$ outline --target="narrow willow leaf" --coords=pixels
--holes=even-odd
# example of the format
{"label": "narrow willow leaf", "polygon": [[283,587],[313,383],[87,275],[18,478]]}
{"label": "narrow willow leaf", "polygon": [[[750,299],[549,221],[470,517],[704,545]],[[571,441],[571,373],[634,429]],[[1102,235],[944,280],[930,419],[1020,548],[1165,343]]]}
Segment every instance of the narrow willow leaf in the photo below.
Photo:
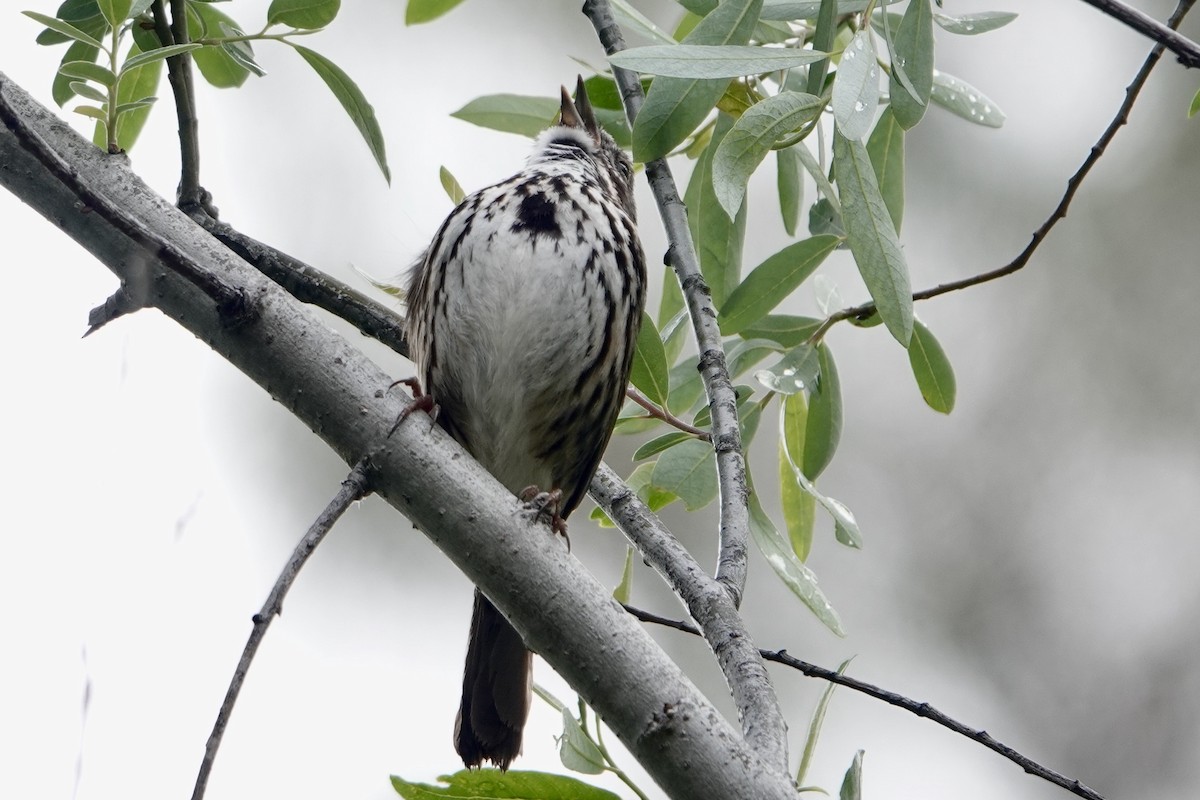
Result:
{"label": "narrow willow leaf", "polygon": [[83,81],[73,81],[68,85],[73,95],[77,95],[82,98],[107,105],[109,98],[107,94],[101,91],[92,85]]}
{"label": "narrow willow leaf", "polygon": [[[838,684],[830,682],[824,689],[811,717],[800,763],[795,780],[797,785],[802,786],[814,753],[818,738],[826,716],[828,705]],[[843,675],[851,660],[846,659],[838,666],[837,675]]]}
{"label": "narrow willow leaf", "polygon": [[879,97],[879,72],[872,37],[869,29],[858,32],[844,50],[835,78],[831,106],[839,130],[844,137],[861,142],[870,129],[877,109]]}
{"label": "narrow willow leaf", "polygon": [[804,144],[800,142],[795,148],[802,164],[814,180],[822,197],[833,209],[840,218],[841,211],[838,196],[828,178],[825,174],[816,158]]}
{"label": "narrow willow leaf", "polygon": [[126,71],[156,61],[160,61],[183,53],[195,51],[203,46],[194,42],[180,45],[173,45],[157,48],[148,52],[141,53],[126,60],[122,66],[122,74]]}
{"label": "narrow willow leaf", "polygon": [[791,465],[796,458],[803,453],[808,414],[807,401],[803,393],[796,393],[784,397],[780,409],[782,433],[779,444],[779,476],[781,492],[781,503],[786,528],[793,551],[801,561],[806,561],[811,550],[815,521],[815,498],[809,493],[802,490],[795,478]]}
{"label": "narrow willow leaf", "polygon": [[335,19],[340,9],[340,0],[272,0],[267,13],[268,25],[281,24],[304,30],[314,30],[326,27]]}
{"label": "narrow willow leaf", "polygon": [[847,138],[835,131],[833,147],[835,173],[841,196],[843,220],[848,233],[850,248],[862,277],[888,329],[903,346],[907,347],[912,331],[912,303],[910,279],[906,262],[887,208],[880,194],[873,167],[862,143]]}
{"label": "narrow willow leaf", "polygon": [[1198,90],[1191,103],[1188,112],[1188,117],[1189,119],[1196,116],[1200,111],[1200,90]]}
{"label": "narrow willow leaf", "polygon": [[[911,0],[895,35],[894,48],[892,55],[894,68],[890,80],[891,107],[896,119],[904,129],[911,129],[921,120],[928,106],[933,84],[934,56],[934,44],[931,0]],[[910,84],[903,88],[900,83],[900,68]]]}
{"label": "narrow willow leaf", "polygon": [[[796,20],[817,18],[821,9],[821,0],[765,0],[761,16],[764,20]],[[842,14],[854,13],[864,11],[870,3],[869,0],[836,0],[837,13]],[[904,0],[881,0],[873,3],[876,7],[902,2]]]}
{"label": "narrow willow leaf", "polygon": [[654,464],[651,480],[652,485],[682,499],[688,511],[695,511],[707,505],[716,497],[718,489],[714,452],[711,444],[697,440],[682,443],[664,452]]}
{"label": "narrow willow leaf", "polygon": [[[824,0],[819,4],[820,8],[812,42],[813,49],[827,52],[833,48],[837,30],[837,0]],[[807,78],[807,93],[822,96],[829,66],[829,60],[825,59],[810,67]]]}
{"label": "narrow willow leaf", "polygon": [[444,166],[444,165],[439,167],[439,180],[444,190],[452,203],[456,206],[464,199],[465,193],[461,186],[453,174]]}
{"label": "narrow willow leaf", "polygon": [[934,18],[940,27],[951,33],[963,35],[974,35],[997,29],[1008,24],[1017,18],[1017,13],[996,11],[981,12],[952,16],[939,13],[934,13]]}
{"label": "narrow willow leaf", "polygon": [[89,80],[111,89],[115,84],[117,79],[115,74],[104,66],[88,61],[75,61],[66,63],[60,66],[59,72],[65,76]]}
{"label": "narrow willow leaf", "polygon": [[561,711],[562,717],[563,733],[559,741],[559,754],[561,762],[567,769],[584,774],[601,774],[605,768],[604,756],[594,742],[589,738],[579,722],[565,706]]}
{"label": "narrow willow leaf", "polygon": [[935,70],[933,76],[932,100],[953,113],[971,122],[988,127],[997,128],[1001,127],[1006,118],[1002,110],[991,100],[969,84],[952,75]]}
{"label": "narrow willow leaf", "polygon": [[813,283],[814,299],[820,313],[826,317],[840,310],[845,306],[837,283],[826,275],[822,274],[815,277]]}
{"label": "narrow willow leaf", "polygon": [[782,581],[813,613],[826,627],[838,636],[846,636],[839,616],[820,589],[815,574],[796,555],[783,539],[762,507],[757,493],[752,491],[748,500],[750,529],[753,540],[771,567]]}
{"label": "narrow willow leaf", "polygon": [[670,77],[707,79],[730,78],[780,71],[809,64],[827,57],[827,53],[805,49],[735,45],[680,44],[676,45],[654,45],[627,49],[609,56],[610,64],[642,73]]}
{"label": "narrow willow leaf", "polygon": [[749,178],[777,142],[784,137],[816,119],[823,109],[824,103],[818,96],[786,91],[753,105],[734,124],[718,145],[712,161],[713,184],[719,201],[728,215],[732,218],[741,206]]}
{"label": "narrow willow leaf", "polygon": [[23,14],[44,25],[49,29],[71,40],[78,41],[103,50],[101,43],[94,37],[67,22],[40,13],[29,11],[22,11]]}
{"label": "narrow willow leaf", "polygon": [[697,366],[698,360],[696,356],[689,356],[678,363],[671,369],[671,379],[672,391],[668,406],[669,410],[677,416],[685,415],[694,409],[704,396],[704,386]]}
{"label": "narrow willow leaf", "polygon": [[[223,46],[206,46],[192,53],[192,58],[201,74],[209,84],[219,88],[234,88],[242,86],[252,72],[240,59],[232,56],[230,48]],[[215,36],[227,30],[233,31],[240,30],[234,20],[218,10],[210,3],[188,3],[188,26],[190,39],[197,40],[211,34]],[[252,53],[249,42],[243,42],[244,48]]]}
{"label": "narrow willow leaf", "polygon": [[[635,122],[633,130],[633,159],[644,163],[663,157],[695,130],[723,95],[729,83],[728,79],[658,78],[653,83]],[[756,24],[763,0],[727,0],[702,19],[682,42],[689,45],[746,45]]]}
{"label": "narrow willow leaf", "polygon": [[[731,378],[737,378],[764,359],[772,355],[780,352],[780,348],[776,342],[766,339],[749,339],[735,343],[733,347],[729,348],[727,356]],[[753,387],[746,387],[745,399],[749,397],[754,391]],[[740,386],[734,390],[741,390]]]}
{"label": "narrow willow leaf", "polygon": [[816,383],[810,388],[804,447],[801,460],[797,461],[806,477],[815,481],[831,461],[839,443],[843,424],[843,415],[839,376],[831,353],[826,344],[816,346],[820,371]]}
{"label": "narrow willow leaf", "polygon": [[105,19],[113,29],[118,28],[128,17],[133,0],[96,0],[96,5]]}
{"label": "narrow willow leaf", "polygon": [[[160,82],[163,69],[163,60],[154,60],[129,68],[129,64],[136,61],[139,49],[135,43],[131,48],[124,63],[117,91],[118,108],[117,143],[122,150],[129,151],[135,144],[148,118]],[[101,130],[96,130],[94,140],[101,143]]]}
{"label": "narrow willow leaf", "polygon": [[788,395],[808,389],[814,385],[820,369],[819,358],[813,345],[805,343],[791,350],[773,366],[755,373],[756,379],[769,390]]}
{"label": "narrow willow leaf", "polygon": [[464,0],[408,0],[405,13],[405,24],[410,26],[431,21],[447,13],[461,3]]}
{"label": "narrow willow leaf", "polygon": [[464,769],[451,775],[439,776],[437,785],[411,782],[395,775],[391,776],[392,787],[403,800],[433,800],[439,798],[519,798],[526,800],[546,800],[565,798],[572,800],[619,800],[618,795],[567,776],[542,772],[514,770],[503,772],[494,769],[478,770]]}
{"label": "narrow willow leaf", "polygon": [[717,147],[732,125],[732,117],[719,113],[710,145],[698,159],[689,181],[684,198],[688,213],[689,228],[696,248],[702,273],[710,289],[715,306],[720,307],[728,295],[740,282],[741,260],[749,204],[744,202],[733,220],[725,212],[716,196],[712,179],[712,160]]}
{"label": "narrow willow leaf", "polygon": [[72,112],[98,120],[103,124],[107,120],[107,115],[104,109],[96,107],[80,105],[72,109]]}
{"label": "narrow willow leaf", "polygon": [[515,133],[533,138],[546,129],[560,109],[560,101],[551,98],[504,94],[482,96],[475,99],[450,115],[479,126],[504,132]]}
{"label": "narrow willow leaf", "polygon": [[623,31],[627,33],[634,33],[652,41],[657,41],[664,44],[675,44],[675,39],[651,20],[635,8],[626,0],[612,0],[611,4],[615,16]]}
{"label": "narrow willow leaf", "polygon": [[633,456],[633,461],[640,461],[663,452],[680,443],[695,438],[690,434],[680,431],[673,431],[646,442],[636,450]]}
{"label": "narrow willow leaf", "polygon": [[905,197],[904,129],[896,119],[890,106],[882,114],[867,143],[867,152],[874,169],[880,192],[896,231],[900,231],[902,225]]}
{"label": "narrow willow leaf", "polygon": [[798,227],[803,201],[803,189],[802,164],[794,146],[776,151],[777,183],[781,216],[786,233],[790,236],[794,236]]}
{"label": "narrow willow leaf", "polygon": [[775,342],[785,349],[794,348],[809,338],[820,325],[822,321],[810,317],[783,315],[769,315],[743,330],[740,335],[745,339],[765,339]]}
{"label": "narrow willow leaf", "polygon": [[923,398],[930,408],[941,413],[948,414],[953,410],[956,396],[956,382],[953,369],[942,347],[929,329],[919,321],[915,321],[912,341],[909,348],[909,356],[910,364]]}
{"label": "narrow willow leaf", "polygon": [[[98,41],[103,41],[111,28],[94,0],[65,0],[56,10],[52,18],[64,22]],[[74,37],[65,35],[58,31],[46,27],[39,33],[35,40],[40,46],[50,46],[72,41]]]}
{"label": "narrow willow leaf", "polygon": [[634,558],[634,547],[627,545],[626,555],[621,578],[619,582],[613,591],[613,598],[618,602],[624,604],[628,604],[631,598]]}
{"label": "narrow willow leaf", "polygon": [[651,316],[644,311],[636,343],[630,380],[650,401],[660,406],[666,406],[669,394],[669,369],[663,344]]}
{"label": "narrow willow leaf", "polygon": [[768,258],[751,272],[720,308],[718,320],[723,335],[735,335],[763,318],[807,279],[836,247],[840,240],[834,236],[816,236],[788,246]]}
{"label": "narrow willow leaf", "polygon": [[[99,54],[99,49],[82,41],[73,41],[62,58],[60,66],[68,63],[82,61],[95,62]],[[52,86],[52,98],[60,108],[76,94],[70,86],[74,79],[60,73],[56,73]]]}
{"label": "narrow willow leaf", "polygon": [[[687,333],[691,327],[685,323],[690,319],[686,308],[682,307],[682,292],[672,270],[668,266],[664,271],[664,286],[662,300],[660,306],[660,320],[665,320],[660,327],[660,336],[663,342],[668,364],[672,364],[677,361],[687,340]],[[669,310],[674,308],[674,314]]]}
{"label": "narrow willow leaf", "polygon": [[864,751],[859,749],[846,773],[839,794],[839,800],[861,800],[862,762]]}
{"label": "narrow willow leaf", "polygon": [[359,88],[342,69],[325,57],[307,48],[292,43],[293,47],[318,74],[334,94],[358,130],[369,148],[386,180],[390,183],[390,171],[387,164],[384,139],[373,109]]}
{"label": "narrow willow leaf", "polygon": [[[835,536],[838,542],[844,545],[858,549],[862,547],[861,533],[854,515],[846,506],[835,499],[821,493],[803,472],[785,448],[784,452],[788,457],[795,479],[799,486],[813,497],[833,518],[835,526]],[[806,424],[806,437],[808,432]]]}

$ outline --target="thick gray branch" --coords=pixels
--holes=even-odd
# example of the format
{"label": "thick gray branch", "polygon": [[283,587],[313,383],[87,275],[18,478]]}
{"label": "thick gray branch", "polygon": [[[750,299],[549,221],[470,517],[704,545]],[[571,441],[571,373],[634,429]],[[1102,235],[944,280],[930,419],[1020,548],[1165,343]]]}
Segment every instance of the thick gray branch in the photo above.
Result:
{"label": "thick gray branch", "polygon": [[[238,367],[311,428],[349,464],[370,455],[377,492],[420,527],[509,617],[531,648],[540,654],[593,706],[664,790],[674,797],[795,798],[790,778],[755,752],[642,629],[545,526],[531,524],[508,492],[422,414],[409,418],[389,440],[386,435],[402,406],[399,395],[387,392],[392,378],[280,289],[225,248],[128,170],[125,159],[102,154],[0,73],[0,183],[69,234],[130,285],[138,286],[146,304],[160,309]],[[231,289],[245,301],[245,309],[234,316],[212,294]]]}
{"label": "thick gray branch", "polygon": [[787,726],[760,652],[755,646],[736,607],[723,587],[707,574],[653,513],[620,479],[607,465],[601,464],[590,486],[590,494],[627,535],[642,555],[667,581],[682,600],[715,654],[736,703],[746,739],[768,763],[775,763],[787,768]]}
{"label": "thick gray branch", "polygon": [[[699,366],[708,397],[712,421],[712,440],[716,455],[720,492],[720,549],[716,576],[739,607],[746,582],[749,533],[748,491],[735,392],[727,367],[723,343],[709,289],[702,276],[687,222],[686,209],[678,193],[670,168],[664,158],[646,164],[646,173],[669,240],[668,262],[675,270],[683,290],[698,343]],[[590,19],[605,50],[610,55],[625,48],[624,41],[607,0],[586,0],[583,11]],[[613,67],[614,76],[620,89],[627,115],[632,125],[644,100],[641,85],[635,73]]]}

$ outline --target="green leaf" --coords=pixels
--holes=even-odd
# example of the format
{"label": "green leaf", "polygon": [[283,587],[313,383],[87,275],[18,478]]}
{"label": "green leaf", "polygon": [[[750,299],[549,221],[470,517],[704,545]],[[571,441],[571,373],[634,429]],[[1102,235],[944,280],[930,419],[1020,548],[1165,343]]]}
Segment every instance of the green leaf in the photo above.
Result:
{"label": "green leaf", "polygon": [[781,491],[781,502],[788,538],[797,557],[802,561],[806,560],[811,550],[815,521],[815,498],[800,488],[793,473],[791,462],[795,460],[795,455],[803,454],[808,411],[805,395],[799,392],[791,395],[784,396],[781,409],[782,419],[782,433],[779,445],[779,476]]}
{"label": "green leaf", "polygon": [[879,97],[879,72],[872,37],[869,30],[860,30],[844,50],[836,75],[832,95],[831,107],[841,136],[860,142],[870,129],[877,109]]}
{"label": "green leaf", "polygon": [[815,382],[820,370],[819,357],[813,345],[805,343],[794,348],[787,353],[774,365],[768,369],[758,370],[755,374],[756,379],[769,390],[786,395],[790,395],[811,388]]}
{"label": "green leaf", "polygon": [[[664,156],[680,143],[701,123],[724,93],[729,83],[727,79],[704,80],[691,78],[658,78],[653,82],[633,127],[633,154],[635,160],[645,163]],[[682,41],[689,45],[745,45],[754,29],[763,0],[726,0],[703,19]]]}
{"label": "green leaf", "polygon": [[550,98],[505,94],[498,94],[479,97],[469,102],[450,116],[485,128],[522,135],[533,138],[547,128],[560,109],[560,101]]}
{"label": "green leaf", "polygon": [[532,771],[464,770],[439,778],[440,785],[409,782],[395,775],[391,776],[392,786],[404,800],[432,800],[436,798],[478,798],[518,798],[522,800],[561,800],[566,797],[575,800],[619,800],[617,795],[567,776]]}
{"label": "green leaf", "polygon": [[[838,5],[836,0],[825,0],[819,4],[820,8],[817,17],[817,21],[811,46],[815,49],[827,52],[833,48],[837,30],[836,14]],[[829,59],[825,59],[809,68],[806,89],[809,94],[822,95],[830,63]]]}
{"label": "green leaf", "polygon": [[799,463],[805,476],[814,481],[829,464],[838,446],[843,423],[843,416],[839,376],[829,348],[823,343],[817,346],[817,352],[820,371],[817,381],[810,387],[806,429],[802,459]]}
{"label": "green leaf", "polygon": [[73,81],[68,84],[72,94],[88,100],[101,103],[106,105],[109,99],[108,95],[88,83],[81,81]]}
{"label": "green leaf", "polygon": [[439,178],[442,186],[452,203],[456,206],[461,203],[465,197],[465,193],[458,181],[445,166],[439,166]]}
{"label": "green leaf", "polygon": [[292,43],[293,47],[318,74],[334,94],[359,131],[369,148],[386,180],[390,183],[390,172],[387,163],[383,136],[372,107],[358,87],[341,68],[325,57],[307,48]]}
{"label": "green leaf", "polygon": [[675,39],[635,8],[626,0],[612,0],[611,4],[613,8],[614,15],[623,30],[627,32],[631,32],[653,41],[658,41],[665,44],[673,44]]}
{"label": "green leaf", "polygon": [[609,56],[610,64],[642,73],[670,77],[707,79],[730,78],[773,72],[809,64],[827,57],[827,53],[805,49],[734,45],[679,44],[675,45],[654,45],[627,49]]}
{"label": "green leaf", "polygon": [[99,120],[103,124],[107,117],[106,112],[100,108],[89,106],[78,106],[72,109],[76,113]]}
{"label": "green leaf", "polygon": [[1003,27],[1017,18],[1017,13],[996,11],[981,12],[952,16],[939,13],[934,14],[934,20],[945,30],[951,33],[963,35],[976,35]]}
{"label": "green leaf", "polygon": [[[890,92],[891,106],[897,120],[904,129],[911,129],[920,121],[928,107],[933,82],[934,58],[933,15],[929,0],[911,0],[904,14],[894,40],[893,64],[901,68],[909,80],[909,87],[901,86],[900,70],[894,68],[890,80]],[[915,90],[916,98],[907,90]]]}
{"label": "green leaf", "polygon": [[933,75],[932,101],[966,120],[987,127],[998,128],[1002,126],[1006,117],[1002,110],[992,101],[973,86],[952,75],[936,70]]}
{"label": "green leaf", "polygon": [[559,741],[559,756],[564,767],[576,772],[594,775],[603,773],[605,766],[604,756],[594,742],[589,738],[579,722],[565,706],[561,711],[562,717],[563,733]]}
{"label": "green leaf", "polygon": [[752,271],[720,307],[718,319],[721,332],[726,335],[736,334],[763,318],[810,276],[840,241],[836,236],[816,236],[788,246],[770,257]]}
{"label": "green leaf", "polygon": [[861,800],[862,762],[864,751],[859,749],[845,775],[839,794],[840,800]]}
{"label": "green leaf", "polygon": [[712,180],[712,161],[716,148],[732,126],[732,117],[723,113],[718,115],[711,143],[698,159],[685,192],[684,201],[688,211],[689,228],[696,247],[702,273],[711,291],[714,304],[719,309],[729,294],[740,282],[741,259],[749,203],[743,203],[736,216],[731,220],[717,199]]}
{"label": "green leaf", "polygon": [[777,187],[780,203],[780,211],[786,233],[790,236],[794,236],[798,227],[803,200],[803,191],[804,185],[801,171],[803,167],[794,146],[776,151]]}
{"label": "green leaf", "polygon": [[780,579],[814,614],[826,627],[838,636],[846,636],[839,617],[819,587],[815,574],[802,562],[785,542],[761,506],[758,494],[752,491],[748,500],[751,535],[757,547]]}
{"label": "green leaf", "polygon": [[627,551],[620,581],[613,591],[613,597],[618,603],[627,604],[630,602],[633,576],[634,554],[634,548],[627,544]]}
{"label": "green leaf", "polygon": [[[250,74],[250,69],[243,63],[243,59],[235,58],[230,47],[222,46],[206,46],[192,53],[192,58],[201,74],[209,84],[219,88],[233,88],[242,86]],[[218,10],[211,3],[188,3],[188,23],[189,35],[193,40],[202,38],[210,33],[215,36],[226,30],[239,30],[235,21]],[[242,43],[246,51],[252,52],[249,43]]]}
{"label": "green leaf", "polygon": [[[62,58],[60,66],[68,63],[82,61],[95,62],[99,54],[99,49],[81,41],[73,41]],[[56,104],[61,107],[75,95],[74,90],[70,88],[73,79],[60,73],[56,73],[52,87],[52,97]]]}
{"label": "green leaf", "polygon": [[298,29],[313,30],[323,28],[331,23],[336,17],[340,9],[340,0],[272,0],[267,13],[267,25],[284,24]]}
{"label": "green leaf", "polygon": [[682,499],[688,511],[695,511],[709,504],[717,495],[718,488],[714,452],[711,444],[698,440],[684,442],[664,452],[654,464],[650,482],[657,488],[666,491]]}
{"label": "green leaf", "polygon": [[1189,108],[1188,115],[1188,119],[1195,117],[1200,111],[1200,90],[1198,90],[1191,103]]}
{"label": "green leaf", "polygon": [[409,0],[405,14],[405,24],[409,26],[429,22],[447,13],[461,3],[464,0]]}
{"label": "green leaf", "polygon": [[[52,17],[68,24],[97,40],[103,40],[110,26],[101,13],[95,0],[63,0]],[[74,39],[52,29],[44,29],[37,35],[36,43],[43,46],[58,45]]]}
{"label": "green leaf", "polygon": [[691,319],[685,307],[681,289],[673,271],[670,267],[664,267],[663,289],[659,312],[660,329],[668,364],[672,364],[678,359],[686,340],[686,333],[691,329],[687,322]]}
{"label": "green leaf", "polygon": [[[833,498],[821,493],[799,467],[795,461],[794,456],[785,448],[782,453],[787,459],[795,480],[799,487],[809,494],[830,514],[834,521],[836,539],[841,544],[858,549],[862,547],[862,539],[860,530],[854,515],[845,505]],[[811,415],[806,422],[806,438],[805,447],[808,448],[807,437],[812,430]],[[786,441],[781,431],[781,441]],[[781,428],[784,421],[781,416]]]}
{"label": "green leaf", "polygon": [[128,18],[129,12],[132,4],[132,0],[96,0],[96,4],[104,18],[112,28],[117,28]]}
{"label": "green leaf", "polygon": [[880,192],[896,231],[901,229],[905,201],[904,168],[904,129],[896,120],[893,110],[890,106],[882,114],[867,143],[867,153],[875,173]]}
{"label": "green leaf", "polygon": [[99,49],[103,49],[101,43],[94,37],[67,22],[40,13],[29,11],[22,11],[23,14],[46,26],[47,28],[72,40],[78,41]]}
{"label": "green leaf", "polygon": [[669,395],[669,370],[664,347],[650,315],[643,311],[642,320],[636,343],[630,381],[652,402],[660,406],[665,406]]}
{"label": "green leaf", "polygon": [[681,431],[673,431],[650,440],[641,446],[634,452],[633,461],[640,461],[663,452],[680,443],[695,438],[692,434]]}
{"label": "green leaf", "polygon": [[775,144],[784,137],[816,119],[824,108],[824,102],[817,96],[796,92],[785,91],[753,105],[736,122],[720,142],[713,157],[712,168],[714,189],[723,208],[732,219],[741,206],[749,178]]}
{"label": "green leaf", "polygon": [[62,65],[59,69],[60,73],[69,77],[90,80],[110,89],[116,82],[116,75],[106,67],[87,61],[74,61]]}
{"label": "green leaf", "polygon": [[833,187],[816,158],[808,148],[801,143],[795,146],[796,152],[802,164],[814,180],[822,199],[826,201],[839,217],[841,212],[840,205]]}
{"label": "green leaf", "polygon": [[752,325],[742,330],[740,335],[746,339],[765,339],[775,342],[785,349],[791,349],[808,339],[821,324],[821,320],[802,316],[780,315],[770,315],[759,320]]}
{"label": "green leaf", "polygon": [[[797,785],[803,785],[804,778],[811,763],[820,732],[825,719],[829,703],[838,684],[834,683],[828,683],[821,696],[810,720],[802,756],[795,780]],[[837,675],[843,675],[851,660],[846,659],[838,666]]]}
{"label": "green leaf", "polygon": [[[164,64],[160,59],[144,63],[131,69],[127,66],[137,60],[139,49],[135,42],[130,49],[123,67],[117,94],[118,107],[117,144],[123,150],[130,151],[138,138],[150,113],[154,96],[158,89]],[[102,141],[101,132],[97,130],[94,137],[98,144]]]}
{"label": "green leaf", "polygon": [[873,167],[862,143],[847,138],[835,131],[833,147],[834,169],[841,197],[843,218],[848,234],[850,248],[862,277],[888,329],[901,344],[907,347],[912,331],[912,294],[907,265],[890,215],[880,193]]}
{"label": "green leaf", "polygon": [[949,414],[953,410],[956,396],[956,382],[953,369],[942,347],[929,329],[919,321],[915,321],[913,336],[909,349],[910,364],[923,398],[930,408],[944,414]]}
{"label": "green leaf", "polygon": [[[821,0],[765,0],[761,18],[767,20],[796,20],[817,18],[821,7]],[[836,4],[838,14],[846,14],[864,11],[871,0],[839,0]],[[900,2],[903,0],[882,0],[873,3],[877,7]]]}
{"label": "green leaf", "polygon": [[202,45],[195,43],[183,44],[157,48],[148,52],[140,53],[127,59],[122,66],[123,76],[126,71],[156,61],[160,61],[183,53],[190,52],[200,49]]}

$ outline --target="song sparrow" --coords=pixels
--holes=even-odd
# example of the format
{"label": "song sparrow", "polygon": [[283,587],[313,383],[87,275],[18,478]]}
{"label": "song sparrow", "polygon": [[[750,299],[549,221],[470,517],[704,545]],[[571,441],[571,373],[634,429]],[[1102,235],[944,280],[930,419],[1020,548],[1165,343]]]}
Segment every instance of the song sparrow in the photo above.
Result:
{"label": "song sparrow", "polygon": [[[557,523],[579,505],[607,444],[624,395],[644,303],[646,266],[636,230],[631,160],[599,126],[580,77],[574,102],[563,86],[560,123],[541,133],[524,169],[508,179],[470,195],[449,215],[411,275],[408,291],[407,341],[426,395],[438,407],[437,422],[514,494],[532,485],[553,494]],[[468,768],[490,761],[505,770],[519,753],[530,700],[531,656],[519,634],[483,594],[476,590],[455,740],[456,749]]]}

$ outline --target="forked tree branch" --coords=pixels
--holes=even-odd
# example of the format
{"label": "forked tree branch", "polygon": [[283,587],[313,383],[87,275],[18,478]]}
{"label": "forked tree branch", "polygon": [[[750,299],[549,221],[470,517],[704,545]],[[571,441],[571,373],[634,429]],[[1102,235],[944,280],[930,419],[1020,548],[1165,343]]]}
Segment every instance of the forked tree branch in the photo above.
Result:
{"label": "forked tree branch", "polygon": [[[749,534],[748,484],[734,389],[729,373],[722,340],[710,291],[703,277],[687,223],[686,211],[666,159],[662,158],[644,165],[669,242],[667,261],[674,269],[682,287],[698,344],[700,370],[708,396],[720,491],[720,539],[716,578],[730,593],[736,605],[740,605],[746,582]],[[626,47],[608,0],[585,0],[583,11],[589,18],[606,53],[611,55]],[[632,125],[644,99],[641,84],[636,73],[614,67],[613,73],[621,94],[627,117]]]}
{"label": "forked tree branch", "polygon": [[[1071,779],[1038,763],[1014,749],[998,741],[985,731],[974,729],[946,715],[926,702],[916,701],[902,695],[850,677],[842,673],[812,664],[793,657],[784,650],[771,651],[766,649],[758,651],[764,660],[790,667],[809,677],[821,679],[867,695],[908,711],[916,716],[926,718],[950,730],[974,741],[1010,760],[1029,774],[1043,779],[1087,800],[1105,800],[1101,795],[1075,779]],[[702,632],[689,623],[660,616],[625,604],[625,609],[641,621],[664,626],[692,635],[703,636]]]}
{"label": "forked tree branch", "polygon": [[[1165,47],[1161,42],[1153,48],[1131,83],[1126,87],[1124,99],[1113,118],[1080,167],[1067,182],[1067,187],[1057,206],[1045,221],[1033,234],[1030,242],[1012,261],[1000,267],[969,277],[945,283],[913,294],[913,301],[920,301],[990,282],[1010,275],[1025,267],[1056,225],[1067,216],[1069,207],[1088,174],[1104,154],[1121,127],[1127,124],[1131,110],[1151,73],[1162,57]],[[827,317],[809,339],[810,343],[820,341],[830,327],[838,322],[854,319],[867,320],[876,313],[876,304],[870,302],[841,310]],[[1176,29],[1197,0],[1181,0],[1167,22],[1168,29]]]}
{"label": "forked tree branch", "polygon": [[[0,73],[0,183],[78,241],[125,281],[147,286],[146,301],[182,325],[266,389],[351,465],[370,455],[375,492],[414,522],[510,619],[526,641],[594,708],[656,781],[671,797],[795,798],[791,778],[777,765],[764,760],[583,566],[561,546],[545,526],[530,522],[509,492],[421,414],[403,423],[389,440],[388,433],[402,406],[397,392],[386,392],[393,379],[286,293],[224,247],[130,171],[126,159],[104,155]],[[223,308],[216,286],[247,300],[242,315]]]}
{"label": "forked tree branch", "polygon": [[365,458],[354,466],[338,492],[314,522],[293,552],[269,594],[260,612],[252,618],[253,627],[233,675],[205,748],[205,752],[192,794],[192,800],[202,800],[223,736],[251,663],[274,617],[281,613],[283,601],[299,572],[325,536],[350,505],[370,493],[368,466]]}

